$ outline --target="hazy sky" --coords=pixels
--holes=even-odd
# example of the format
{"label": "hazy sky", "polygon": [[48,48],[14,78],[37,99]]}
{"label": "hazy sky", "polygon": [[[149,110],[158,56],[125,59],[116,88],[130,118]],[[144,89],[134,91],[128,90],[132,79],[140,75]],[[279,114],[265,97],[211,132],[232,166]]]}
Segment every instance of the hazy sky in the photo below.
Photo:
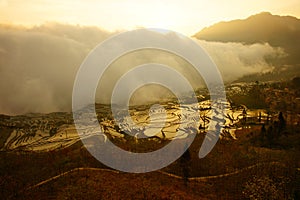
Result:
{"label": "hazy sky", "polygon": [[300,18],[300,0],[242,0],[206,0],[208,1],[200,0],[103,0],[0,0],[0,23],[24,24],[29,25],[36,24],[40,24],[46,21],[52,21],[75,24],[88,25],[95,25],[108,30],[132,29],[138,27],[152,27],[170,29],[184,34],[191,35],[195,33],[204,27],[211,25],[217,22],[241,18],[245,18],[251,15],[264,11],[268,11],[274,14],[285,15],[292,15]]}

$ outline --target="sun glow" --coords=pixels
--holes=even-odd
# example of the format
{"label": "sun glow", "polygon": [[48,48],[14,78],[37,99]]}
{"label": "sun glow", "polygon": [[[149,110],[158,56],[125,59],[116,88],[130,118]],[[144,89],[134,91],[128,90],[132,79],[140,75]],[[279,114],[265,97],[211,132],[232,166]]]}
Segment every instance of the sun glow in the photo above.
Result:
{"label": "sun glow", "polygon": [[245,0],[247,1],[233,0],[224,1],[218,0],[213,1],[195,0],[180,1],[178,0],[154,0],[150,1],[142,0],[130,0],[126,1],[120,0],[41,0],[29,0],[25,1],[9,0],[0,0],[0,23],[13,24],[33,25],[51,21],[74,24],[87,25],[95,25],[107,30],[126,30],[138,27],[170,29],[184,34],[191,35],[205,27],[221,21],[243,18],[264,11],[272,12],[272,14],[300,16],[300,0],[289,0],[285,1],[277,0],[267,0],[262,2],[259,0]]}

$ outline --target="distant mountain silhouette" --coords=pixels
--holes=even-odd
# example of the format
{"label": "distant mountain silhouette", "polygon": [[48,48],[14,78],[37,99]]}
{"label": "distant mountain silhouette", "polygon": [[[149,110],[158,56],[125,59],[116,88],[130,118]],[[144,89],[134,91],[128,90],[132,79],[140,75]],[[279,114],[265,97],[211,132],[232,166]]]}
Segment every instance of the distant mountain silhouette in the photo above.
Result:
{"label": "distant mountain silhouette", "polygon": [[209,41],[232,42],[239,42],[247,44],[260,43],[268,43],[272,46],[277,47],[282,47],[288,55],[287,57],[280,59],[281,64],[293,65],[300,64],[300,19],[290,16],[283,16],[273,15],[267,12],[264,12],[259,14],[251,16],[249,18],[241,20],[235,20],[227,22],[221,22],[206,28],[197,33],[193,37],[199,39]]}

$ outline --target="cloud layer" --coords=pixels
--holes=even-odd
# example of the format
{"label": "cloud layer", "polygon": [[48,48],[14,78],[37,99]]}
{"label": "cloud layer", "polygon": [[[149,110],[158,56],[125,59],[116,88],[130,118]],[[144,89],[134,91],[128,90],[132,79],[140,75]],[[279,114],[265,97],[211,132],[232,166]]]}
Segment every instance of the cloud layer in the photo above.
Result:
{"label": "cloud layer", "polygon": [[[71,99],[73,83],[78,69],[84,59],[93,48],[100,42],[112,35],[113,33],[94,27],[85,27],[51,23],[29,29],[22,27],[13,27],[0,25],[0,113],[9,114],[21,114],[31,112],[71,111]],[[262,72],[274,69],[265,59],[269,57],[281,55],[282,51],[267,44],[256,44],[249,46],[238,43],[221,43],[200,41],[201,45],[209,54],[218,66],[225,81],[231,81],[248,74]],[[161,52],[154,56],[154,52],[140,52],[140,55],[130,55],[126,58],[120,58],[107,73],[106,79],[100,81],[100,91],[96,100],[107,102],[112,88],[111,84],[115,82],[126,70],[130,69],[130,65],[134,66],[153,61],[166,64],[175,68],[181,73],[185,75],[195,88],[202,84],[200,76],[195,74],[191,67],[181,59]],[[105,81],[105,87],[101,87],[101,81]]]}
{"label": "cloud layer", "polygon": [[285,54],[281,48],[275,48],[266,43],[264,44],[259,44],[245,45],[241,43],[226,43],[216,42],[198,41],[201,46],[206,50],[213,60],[218,67],[222,75],[224,81],[227,82],[233,81],[246,75],[258,73],[264,73],[272,71],[275,68],[266,60],[278,57],[285,56]]}

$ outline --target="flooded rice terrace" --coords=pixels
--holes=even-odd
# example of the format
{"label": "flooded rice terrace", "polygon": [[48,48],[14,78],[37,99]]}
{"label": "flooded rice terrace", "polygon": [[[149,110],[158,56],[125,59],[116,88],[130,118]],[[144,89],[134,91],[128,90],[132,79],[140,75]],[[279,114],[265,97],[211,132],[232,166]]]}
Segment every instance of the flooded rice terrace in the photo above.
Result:
{"label": "flooded rice terrace", "polygon": [[[120,139],[124,142],[133,139],[137,144],[141,138],[155,141],[187,138],[188,134],[204,134],[210,129],[209,124],[215,114],[211,108],[211,104],[209,100],[193,104],[187,104],[179,106],[178,104],[170,102],[166,103],[162,103],[158,109],[154,109],[150,106],[136,106],[132,107],[128,110],[119,110],[114,117],[112,116],[110,105],[96,104],[96,111],[99,124],[104,138],[103,143],[108,139]],[[68,113],[58,112],[60,113],[40,114],[31,114],[16,116],[1,116],[0,125],[9,128],[11,131],[3,138],[1,150],[4,151],[12,150],[35,151],[46,151],[69,147],[79,141],[81,141],[73,121],[72,113]],[[229,102],[224,102],[225,110],[223,114],[225,120],[222,124],[220,138],[223,139],[238,139],[238,135],[235,134],[236,130],[243,128],[243,120],[251,120],[258,123],[269,118],[265,110],[248,110],[246,107],[232,108]],[[79,112],[81,123],[76,127],[82,130],[81,138],[87,138],[99,133],[93,126],[89,125],[91,118],[89,117],[92,111],[91,106],[89,106]],[[115,116],[120,124],[116,123]],[[128,137],[128,132],[133,137]]]}

